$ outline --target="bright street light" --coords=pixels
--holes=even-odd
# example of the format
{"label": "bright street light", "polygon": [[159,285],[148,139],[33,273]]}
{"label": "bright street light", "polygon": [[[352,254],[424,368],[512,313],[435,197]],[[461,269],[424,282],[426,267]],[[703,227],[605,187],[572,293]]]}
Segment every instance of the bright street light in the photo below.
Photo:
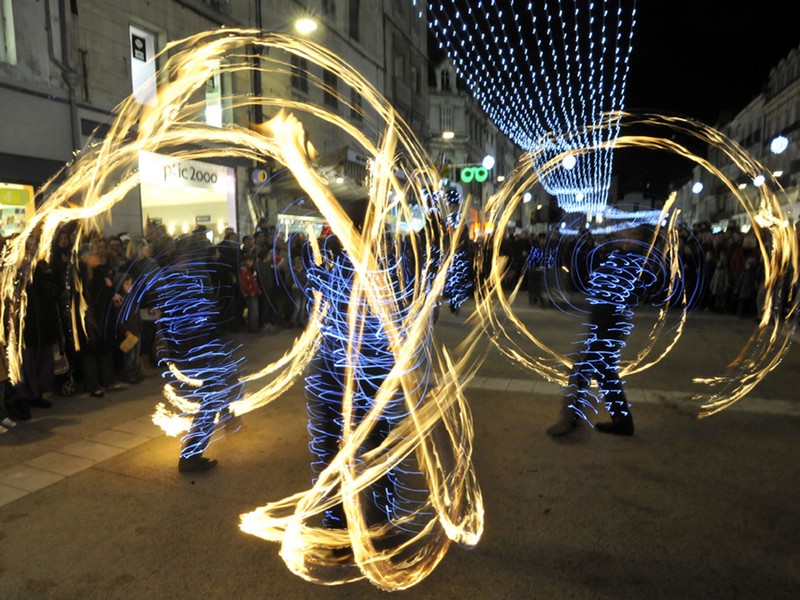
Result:
{"label": "bright street light", "polygon": [[299,33],[305,35],[311,33],[318,28],[317,22],[312,19],[308,18],[302,18],[297,20],[294,24],[295,30]]}
{"label": "bright street light", "polygon": [[492,155],[487,155],[483,158],[482,162],[482,166],[488,170],[490,170],[494,167],[495,163],[495,159]]}
{"label": "bright street light", "polygon": [[532,199],[532,194],[529,192],[525,192],[523,196],[523,202],[525,203],[529,203]]}
{"label": "bright street light", "polygon": [[446,140],[450,140],[454,139],[455,135],[456,134],[452,131],[443,131],[442,134],[442,139]]}
{"label": "bright street light", "polygon": [[753,180],[753,185],[757,187],[761,187],[765,182],[765,178],[763,175],[759,174]]}
{"label": "bright street light", "polygon": [[572,154],[567,154],[562,160],[562,167],[566,170],[570,170],[574,168],[576,164],[576,157]]}
{"label": "bright street light", "polygon": [[703,183],[699,181],[698,181],[693,184],[692,188],[692,192],[695,194],[699,194],[703,191],[704,187]]}
{"label": "bright street light", "polygon": [[788,137],[781,135],[779,135],[772,139],[770,146],[770,149],[773,154],[780,154],[786,150],[788,146],[789,142]]}

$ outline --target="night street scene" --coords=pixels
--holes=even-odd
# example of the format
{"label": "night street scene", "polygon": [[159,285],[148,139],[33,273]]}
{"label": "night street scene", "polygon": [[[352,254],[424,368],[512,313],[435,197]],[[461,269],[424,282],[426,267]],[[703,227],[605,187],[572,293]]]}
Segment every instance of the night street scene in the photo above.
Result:
{"label": "night street scene", "polygon": [[800,29],[786,0],[441,0],[0,0],[0,293],[0,597],[12,600],[186,598],[403,598],[792,599],[800,597],[800,432],[798,300],[800,285]]}

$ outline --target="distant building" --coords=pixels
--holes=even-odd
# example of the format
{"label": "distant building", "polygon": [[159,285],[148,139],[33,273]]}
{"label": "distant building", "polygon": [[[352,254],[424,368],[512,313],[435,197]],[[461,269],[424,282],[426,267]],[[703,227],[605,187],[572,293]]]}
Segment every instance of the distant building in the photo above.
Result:
{"label": "distant building", "polygon": [[[785,209],[791,221],[800,217],[800,119],[800,47],[794,49],[772,69],[762,92],[749,103],[727,123],[720,127],[721,131],[737,142],[772,174],[785,191],[788,202]],[[678,190],[679,205],[683,212],[682,219],[688,223],[707,222],[719,230],[730,226],[749,227],[750,219],[732,193],[718,180],[698,167],[694,169],[693,178]],[[711,162],[723,165],[722,170],[742,192],[753,198],[758,193],[754,181],[742,175],[736,166],[723,161],[719,150],[711,148],[708,155]]]}
{"label": "distant building", "polygon": [[[429,152],[440,172],[470,205],[468,216],[472,235],[477,235],[484,231],[486,222],[485,209],[489,200],[499,189],[504,179],[513,169],[521,152],[496,126],[486,115],[468,90],[459,85],[454,67],[448,59],[443,59],[432,66],[429,95],[430,109],[430,132],[427,143]],[[525,204],[521,202],[513,224],[515,228],[529,228],[535,219],[535,207],[543,202],[539,195],[547,195],[540,186],[533,193],[538,195]],[[489,169],[487,177],[483,182],[464,174],[465,170],[480,167],[485,156],[494,157],[494,165]]]}

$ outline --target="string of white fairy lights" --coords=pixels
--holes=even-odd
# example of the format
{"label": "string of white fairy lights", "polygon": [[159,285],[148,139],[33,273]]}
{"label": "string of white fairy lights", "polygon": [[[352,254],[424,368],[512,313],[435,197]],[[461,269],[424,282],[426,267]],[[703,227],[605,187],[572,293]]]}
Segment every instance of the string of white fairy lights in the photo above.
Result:
{"label": "string of white fairy lights", "polygon": [[[534,155],[534,169],[548,172],[541,180],[546,191],[556,197],[561,208],[568,212],[599,214],[606,205],[613,164],[613,145],[619,131],[617,114],[623,110],[636,15],[635,0],[559,0],[523,1],[446,0],[428,3],[429,26],[442,50],[446,50],[458,75],[466,84],[485,112],[498,128],[518,145]],[[560,161],[560,169],[544,168],[550,161]]]}

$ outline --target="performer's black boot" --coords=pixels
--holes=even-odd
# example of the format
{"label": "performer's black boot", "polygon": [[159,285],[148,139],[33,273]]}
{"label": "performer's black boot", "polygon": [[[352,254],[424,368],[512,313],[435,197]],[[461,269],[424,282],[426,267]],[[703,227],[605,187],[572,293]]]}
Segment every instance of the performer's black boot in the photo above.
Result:
{"label": "performer's black boot", "polygon": [[547,435],[554,437],[560,437],[570,433],[578,426],[579,419],[575,411],[565,405],[562,409],[560,419],[546,430]]}
{"label": "performer's black boot", "polygon": [[634,426],[632,417],[629,413],[624,416],[612,416],[612,420],[609,422],[601,422],[596,424],[595,427],[599,432],[618,435],[631,436],[634,434]]}

